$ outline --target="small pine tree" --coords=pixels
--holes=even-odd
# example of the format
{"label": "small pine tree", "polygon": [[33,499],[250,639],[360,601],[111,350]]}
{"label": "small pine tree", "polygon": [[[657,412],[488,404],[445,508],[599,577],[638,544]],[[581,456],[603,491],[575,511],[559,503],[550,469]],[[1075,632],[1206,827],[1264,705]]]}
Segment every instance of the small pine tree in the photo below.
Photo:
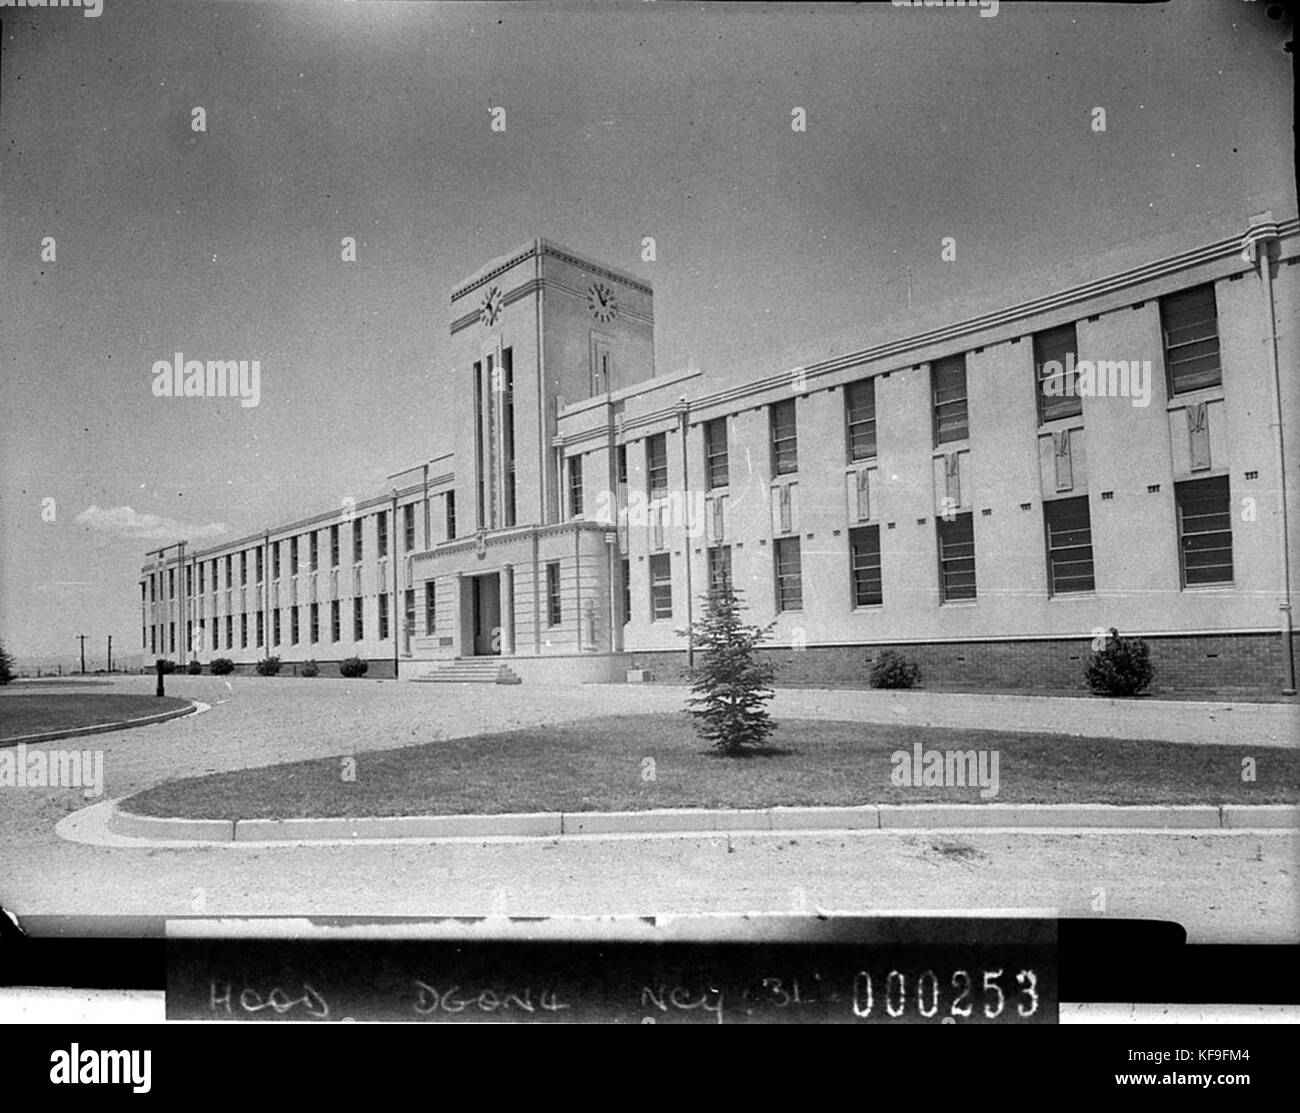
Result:
{"label": "small pine tree", "polygon": [[3,644],[0,644],[0,684],[8,684],[14,677],[14,658],[4,649]]}
{"label": "small pine tree", "polygon": [[1092,655],[1086,670],[1086,679],[1093,693],[1119,697],[1137,695],[1151,683],[1154,671],[1149,659],[1149,647],[1140,639],[1121,637],[1113,626],[1106,637],[1103,648]]}
{"label": "small pine tree", "polygon": [[693,695],[688,699],[689,713],[694,717],[698,734],[725,756],[739,756],[749,747],[761,746],[776,727],[765,705],[775,695],[770,686],[774,670],[771,663],[758,659],[756,648],[769,637],[774,623],[762,628],[742,623],[740,613],[743,609],[736,591],[724,580],[709,590],[704,614],[680,635],[691,637],[696,651],[696,664],[690,671]]}

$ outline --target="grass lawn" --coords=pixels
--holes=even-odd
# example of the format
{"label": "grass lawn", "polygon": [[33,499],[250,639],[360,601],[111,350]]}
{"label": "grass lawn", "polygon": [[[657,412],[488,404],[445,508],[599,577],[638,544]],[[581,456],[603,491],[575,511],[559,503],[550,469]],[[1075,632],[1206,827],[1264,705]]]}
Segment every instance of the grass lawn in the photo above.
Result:
{"label": "grass lawn", "polygon": [[341,758],[327,758],[168,782],[130,798],[127,809],[147,815],[234,819],[562,811],[634,810],[667,807],[762,807],[778,805],[856,805],[876,803],[982,803],[978,788],[907,788],[891,784],[891,753],[920,742],[928,749],[999,750],[1000,791],[995,802],[1151,804],[1288,803],[1300,800],[1300,751],[1260,748],[1248,752],[1257,762],[1255,783],[1241,781],[1243,748],[1067,737],[1053,735],[803,720],[783,720],[773,738],[773,753],[738,759],[719,758],[703,748],[685,714],[601,718],[356,755],[355,781],[343,780]]}
{"label": "grass lawn", "polygon": [[0,689],[0,742],[28,735],[116,722],[164,712],[188,706],[189,701],[170,697],[159,698],[149,695],[54,691],[43,687],[39,692],[25,693],[7,686]]}

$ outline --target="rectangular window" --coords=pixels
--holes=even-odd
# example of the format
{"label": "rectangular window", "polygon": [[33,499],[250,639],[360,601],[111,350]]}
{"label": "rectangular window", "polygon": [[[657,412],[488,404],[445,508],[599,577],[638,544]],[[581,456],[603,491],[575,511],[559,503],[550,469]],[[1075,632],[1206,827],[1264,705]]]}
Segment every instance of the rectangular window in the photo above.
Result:
{"label": "rectangular window", "polygon": [[705,466],[707,487],[710,489],[724,488],[729,486],[729,464],[727,419],[722,417],[708,421],[704,426]]}
{"label": "rectangular window", "polygon": [[1229,482],[1226,476],[1175,483],[1183,586],[1214,583],[1231,583],[1233,576],[1231,513]]}
{"label": "rectangular window", "polygon": [[558,626],[562,620],[562,613],[560,589],[560,566],[558,562],[551,562],[546,565],[547,617],[548,626]]}
{"label": "rectangular window", "polygon": [[353,558],[354,563],[360,563],[363,559],[363,524],[362,519],[358,517],[353,520],[353,536],[352,540]]}
{"label": "rectangular window", "polygon": [[846,441],[848,449],[848,463],[874,459],[877,455],[877,429],[875,405],[875,378],[847,384],[845,388]]}
{"label": "rectangular window", "polygon": [[1082,414],[1082,402],[1077,390],[1077,372],[1072,369],[1077,357],[1076,325],[1072,323],[1037,333],[1033,336],[1036,389],[1039,423],[1076,416]]}
{"label": "rectangular window", "polygon": [[502,353],[503,384],[502,403],[502,460],[504,487],[504,500],[505,526],[516,525],[516,487],[513,370],[513,348],[505,348]]}
{"label": "rectangular window", "polygon": [[976,576],[972,513],[955,514],[951,521],[937,517],[940,575],[941,602],[976,599]]}
{"label": "rectangular window", "polygon": [[855,607],[875,606],[883,604],[881,564],[880,528],[874,525],[850,529],[851,570],[853,589],[853,603]]}
{"label": "rectangular window", "polygon": [[319,603],[311,603],[309,606],[309,637],[311,644],[319,643],[320,637],[319,608]]}
{"label": "rectangular window", "polygon": [[1095,587],[1089,504],[1087,496],[1048,501],[1043,504],[1045,522],[1049,580],[1049,590],[1052,595],[1093,591]]}
{"label": "rectangular window", "polygon": [[609,345],[607,341],[593,339],[591,349],[590,388],[590,397],[609,392],[611,388],[609,375],[610,365]]}
{"label": "rectangular window", "polygon": [[652,620],[672,619],[672,582],[670,553],[652,554],[649,559],[650,570],[651,610]]}
{"label": "rectangular window", "polygon": [[300,638],[300,607],[296,605],[290,608],[291,644],[298,645]]}
{"label": "rectangular window", "polygon": [[243,550],[240,554],[240,586],[246,586],[248,582],[248,552]]}
{"label": "rectangular window", "polygon": [[404,589],[404,607],[405,635],[411,635],[415,634],[416,608],[416,593],[414,589]]}
{"label": "rectangular window", "polygon": [[570,517],[580,517],[584,512],[583,489],[583,467],[582,456],[576,455],[568,458],[569,484]]}
{"label": "rectangular window", "polygon": [[376,518],[377,557],[382,558],[387,557],[389,550],[388,527],[388,511],[379,511]]}
{"label": "rectangular window", "polygon": [[622,588],[622,598],[623,606],[622,621],[624,625],[631,620],[632,600],[630,578],[630,560],[624,558],[621,562]]}
{"label": "rectangular window", "polygon": [[289,543],[290,547],[289,552],[289,564],[290,576],[296,576],[299,572],[299,537],[292,537]]}
{"label": "rectangular window", "polygon": [[426,636],[434,636],[436,628],[436,582],[431,580],[425,582],[425,628],[424,632]]}
{"label": "rectangular window", "polygon": [[666,434],[660,433],[646,439],[648,486],[650,498],[657,498],[666,494],[668,489],[668,472]]}
{"label": "rectangular window", "polygon": [[260,610],[256,614],[256,642],[257,646],[261,647],[265,645],[265,615],[264,611]]}
{"label": "rectangular window", "polygon": [[473,365],[475,458],[474,456],[476,528],[481,528],[487,525],[486,513],[487,507],[485,486],[487,471],[484,449],[484,394],[482,361],[475,361]]}
{"label": "rectangular window", "polygon": [[262,547],[258,547],[255,551],[255,570],[256,582],[260,584],[264,579],[264,551]]}
{"label": "rectangular window", "polygon": [[175,651],[175,640],[176,626],[175,622],[170,623],[168,628],[169,632],[169,652],[174,653]]}
{"label": "rectangular window", "polygon": [[340,527],[336,524],[330,527],[330,556],[331,568],[338,568],[340,563]]}
{"label": "rectangular window", "polygon": [[773,475],[794,474],[798,469],[796,410],[794,399],[787,399],[770,405],[771,466]]}
{"label": "rectangular window", "polygon": [[386,593],[381,593],[378,598],[378,612],[379,640],[386,640],[389,636],[389,595]]}
{"label": "rectangular window", "polygon": [[241,613],[240,618],[240,648],[246,648],[248,644],[248,618],[247,613]]}
{"label": "rectangular window", "polygon": [[281,575],[281,559],[282,549],[281,542],[278,541],[271,544],[272,566],[272,578],[278,580]]}
{"label": "rectangular window", "polygon": [[802,585],[800,540],[796,537],[777,539],[774,543],[774,556],[776,576],[776,594],[777,610],[781,612],[802,610]]}
{"label": "rectangular window", "polygon": [[313,530],[309,536],[309,560],[310,570],[313,572],[317,571],[319,566],[319,532]]}
{"label": "rectangular window", "polygon": [[199,578],[199,593],[202,594],[206,591],[206,562],[200,562],[198,566]]}
{"label": "rectangular window", "polygon": [[1169,396],[1221,384],[1221,370],[1215,293],[1213,285],[1205,285],[1160,299],[1160,312]]}
{"label": "rectangular window", "polygon": [[710,590],[721,588],[731,583],[731,547],[728,545],[712,546],[707,549],[707,563],[708,585]]}
{"label": "rectangular window", "polygon": [[225,585],[227,589],[233,588],[233,555],[227,555],[225,559],[225,569],[226,573],[225,580]]}
{"label": "rectangular window", "polygon": [[193,596],[193,570],[192,566],[186,565],[185,574],[186,596]]}
{"label": "rectangular window", "polygon": [[148,580],[149,588],[150,602],[157,602],[156,582],[156,576],[150,575]]}
{"label": "rectangular window", "polygon": [[149,632],[150,653],[157,654],[157,627],[150,627]]}
{"label": "rectangular window", "polygon": [[625,486],[628,482],[628,454],[626,445],[618,445],[616,449],[616,482]]}
{"label": "rectangular window", "polygon": [[279,646],[282,642],[282,611],[278,608],[272,611],[272,630],[273,644]]}
{"label": "rectangular window", "polygon": [[225,624],[226,628],[226,648],[231,650],[234,646],[234,638],[233,615],[227,615]]}
{"label": "rectangular window", "polygon": [[456,504],[456,491],[448,491],[445,496],[445,513],[446,535],[449,540],[457,538]]}
{"label": "rectangular window", "polygon": [[935,361],[931,368],[934,442],[937,445],[969,437],[965,353]]}
{"label": "rectangular window", "polygon": [[341,608],[340,601],[335,600],[330,603],[331,612],[330,616],[331,626],[331,642],[336,643],[341,640]]}
{"label": "rectangular window", "polygon": [[404,552],[410,552],[415,549],[416,537],[415,504],[408,504],[403,507],[403,538]]}

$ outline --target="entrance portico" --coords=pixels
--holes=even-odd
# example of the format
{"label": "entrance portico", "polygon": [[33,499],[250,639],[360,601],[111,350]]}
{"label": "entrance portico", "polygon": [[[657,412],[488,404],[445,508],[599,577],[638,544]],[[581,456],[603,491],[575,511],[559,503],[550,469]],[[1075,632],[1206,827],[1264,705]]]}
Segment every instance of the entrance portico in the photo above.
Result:
{"label": "entrance portico", "polygon": [[612,622],[621,590],[617,562],[611,558],[610,530],[597,522],[576,521],[549,526],[533,526],[488,532],[442,544],[412,556],[412,580],[421,596],[435,601],[423,627],[411,639],[412,658],[401,663],[401,672],[419,675],[438,663],[469,658],[496,657],[510,660],[511,668],[526,680],[541,679],[596,680],[621,679],[625,665],[621,647],[621,616]]}

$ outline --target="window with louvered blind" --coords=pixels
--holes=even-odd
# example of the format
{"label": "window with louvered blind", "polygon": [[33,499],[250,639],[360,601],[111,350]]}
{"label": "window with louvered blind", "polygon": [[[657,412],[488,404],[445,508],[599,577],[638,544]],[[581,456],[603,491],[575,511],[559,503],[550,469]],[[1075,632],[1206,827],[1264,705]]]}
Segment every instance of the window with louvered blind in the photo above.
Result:
{"label": "window with louvered blind", "polygon": [[1220,348],[1217,327],[1217,309],[1213,285],[1206,285],[1163,298],[1159,301],[1168,385],[1170,396],[1221,384]]}

